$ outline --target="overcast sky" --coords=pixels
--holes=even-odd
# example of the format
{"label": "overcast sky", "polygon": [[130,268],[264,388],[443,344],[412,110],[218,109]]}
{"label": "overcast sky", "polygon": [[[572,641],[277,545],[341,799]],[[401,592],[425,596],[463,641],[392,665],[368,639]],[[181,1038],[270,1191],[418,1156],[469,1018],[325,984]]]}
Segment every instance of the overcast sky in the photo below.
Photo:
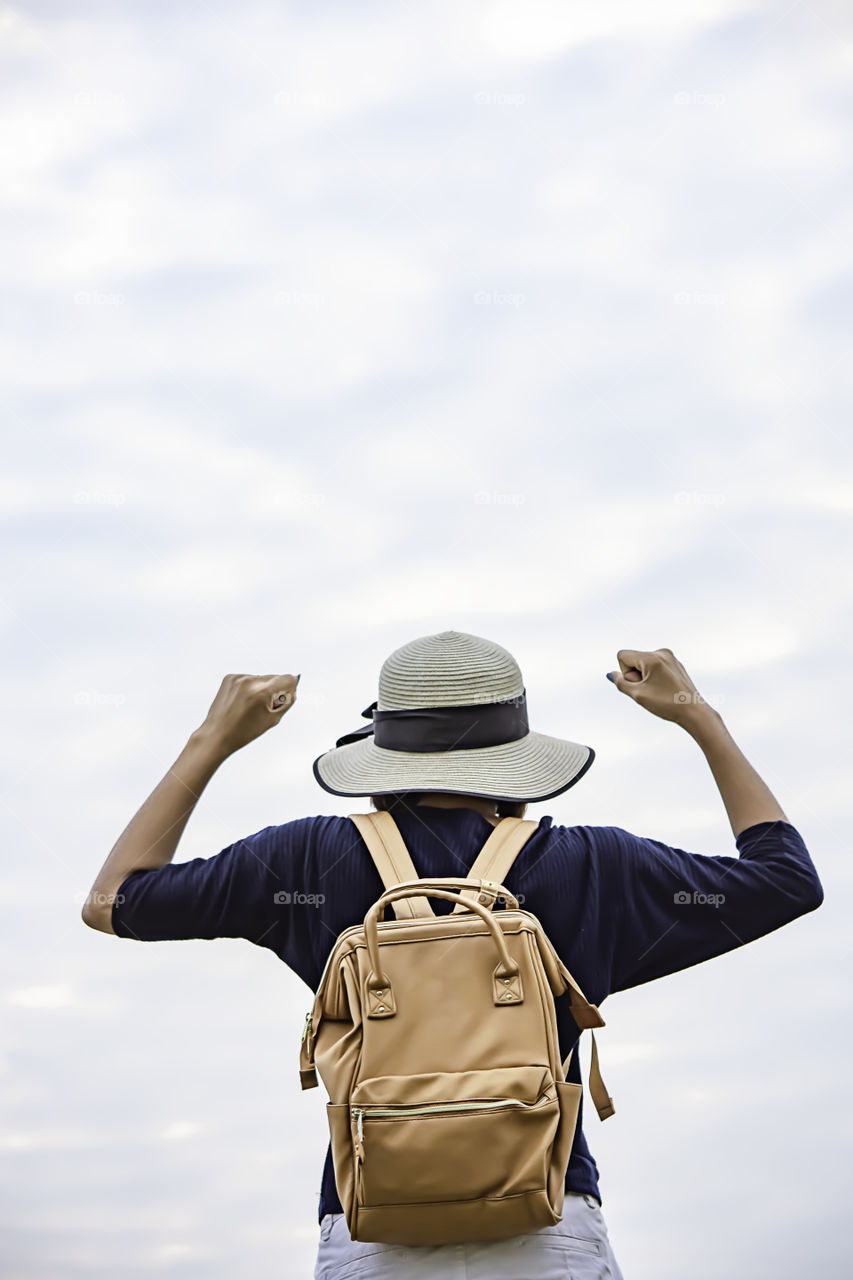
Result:
{"label": "overcast sky", "polygon": [[5,1280],[192,1278],[311,1276],[317,1241],[316,1206],[327,1136],[323,1090],[300,1093],[296,1051],[311,992],[269,952],[240,939],[143,944],[86,930],[79,905],[116,838],[177,755],[228,671],[302,672],[298,704],[279,727],[222,765],[190,820],[175,860],[214,855],[239,837],[300,816],[351,811],[313,782],[311,760],[359,722],[387,653],[414,637],[453,628],[497,640],[521,663],[534,728],[594,746],[596,763],[575,789],[527,813],[563,824],[616,825],[698,853],[734,853],[729,821],[701,753],[679,727],[651,718],[604,679],[621,647],[672,647],[802,833],[825,885],[824,906],[754,945],[606,1002],[599,1051],[617,1115],[604,1126],[586,1109],[612,1243],[630,1280],[785,1280],[850,1271],[850,895],[851,430],[853,20],[844,0],[770,4],[737,0],[469,3],[37,2],[0,7],[4,575],[0,596],[5,717],[0,1129]]}

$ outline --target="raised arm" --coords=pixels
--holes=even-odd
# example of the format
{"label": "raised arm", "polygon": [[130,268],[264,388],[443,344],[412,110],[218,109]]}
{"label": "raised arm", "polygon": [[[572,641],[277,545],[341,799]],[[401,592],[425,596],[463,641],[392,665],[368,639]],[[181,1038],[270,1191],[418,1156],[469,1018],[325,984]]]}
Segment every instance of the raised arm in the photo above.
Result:
{"label": "raised arm", "polygon": [[770,790],[736,744],[718,712],[706,704],[696,707],[694,713],[682,725],[695,740],[707,759],[725,806],[734,836],[756,823],[780,820],[789,821]]}
{"label": "raised arm", "polygon": [[650,652],[621,650],[616,654],[622,670],[610,676],[619,689],[654,715],[678,723],[694,738],[707,759],[723,800],[735,838],[745,829],[759,822],[789,821],[772,793],[732,738],[719,713],[702,699],[688,673],[669,648]]}
{"label": "raised arm", "polygon": [[706,756],[727,811],[739,856],[697,854],[619,829],[596,831],[599,866],[605,889],[602,928],[613,941],[609,991],[620,991],[684,969],[758,939],[822,905],[823,888],[804,840],[728,733],[720,715],[701,698],[687,672],[668,648],[650,652],[619,650],[620,672],[607,673],[619,689],[655,715],[680,724],[695,739]]}
{"label": "raised arm", "polygon": [[215,738],[200,729],[192,734],[177,759],[146,800],[117,840],[97,876],[82,908],[82,919],[89,927],[107,933],[114,933],[111,922],[112,907],[121,884],[133,871],[160,868],[171,862],[187,822],[202,792],[213,774],[226,757]]}
{"label": "raised arm", "polygon": [[90,928],[112,934],[112,904],[124,880],[134,871],[160,868],[171,862],[185,826],[201,794],[220,764],[234,752],[278,722],[293,703],[298,677],[240,675],[226,675],[202,725],[192,733],[180,755],[119,837],[98,874],[82,908],[82,919]]}

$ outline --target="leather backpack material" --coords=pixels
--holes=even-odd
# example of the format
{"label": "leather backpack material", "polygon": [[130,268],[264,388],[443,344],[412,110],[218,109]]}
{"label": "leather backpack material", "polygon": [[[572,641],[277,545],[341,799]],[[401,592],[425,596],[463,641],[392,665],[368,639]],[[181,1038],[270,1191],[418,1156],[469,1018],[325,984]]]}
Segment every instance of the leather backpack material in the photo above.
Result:
{"label": "leather backpack material", "polygon": [[[390,812],[350,815],[363,837],[387,888],[360,923],[343,931],[332,949],[305,1025],[299,1057],[302,1089],[316,1087],[318,1071],[329,1096],[327,1111],[337,1189],[352,1240],[411,1245],[432,1245],[506,1238],[560,1222],[566,1174],[583,1086],[565,1080],[571,1054],[561,1063],[554,1000],[568,991],[572,1016],[580,1030],[606,1025],[567,971],[539,922],[500,881],[538,824],[505,817],[490,835],[466,878],[419,879]],[[601,1078],[593,1035],[590,1092],[602,1120],[614,1112]],[[428,899],[443,898],[456,903],[449,914],[435,915]],[[387,906],[394,907],[394,920],[383,919]]]}

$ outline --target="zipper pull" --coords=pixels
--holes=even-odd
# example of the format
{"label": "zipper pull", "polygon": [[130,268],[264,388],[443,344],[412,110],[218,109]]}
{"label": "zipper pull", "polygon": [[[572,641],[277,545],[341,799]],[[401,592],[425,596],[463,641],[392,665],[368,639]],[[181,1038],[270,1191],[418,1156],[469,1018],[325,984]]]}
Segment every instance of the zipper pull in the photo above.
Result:
{"label": "zipper pull", "polygon": [[317,1075],[313,1060],[313,1046],[310,1041],[313,1032],[311,1012],[306,1017],[303,1029],[299,1053],[299,1067],[300,1085],[303,1090],[318,1087]]}
{"label": "zipper pull", "polygon": [[356,1120],[356,1135],[355,1150],[357,1158],[362,1163],[364,1159],[363,1130],[363,1110],[354,1106],[351,1110],[352,1117]]}

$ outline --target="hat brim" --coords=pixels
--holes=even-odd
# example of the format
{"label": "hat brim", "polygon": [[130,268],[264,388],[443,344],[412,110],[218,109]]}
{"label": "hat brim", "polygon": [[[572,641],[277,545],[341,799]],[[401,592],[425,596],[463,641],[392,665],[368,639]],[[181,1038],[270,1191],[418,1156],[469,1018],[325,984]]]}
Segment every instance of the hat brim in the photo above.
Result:
{"label": "hat brim", "polygon": [[335,748],[319,756],[313,763],[314,776],[324,791],[343,796],[381,795],[405,791],[427,791],[436,793],[470,795],[489,799],[528,803],[547,800],[566,791],[586,773],[596,756],[592,747],[530,731],[525,737],[493,747],[428,753],[395,751],[377,747],[371,734],[358,742]]}

